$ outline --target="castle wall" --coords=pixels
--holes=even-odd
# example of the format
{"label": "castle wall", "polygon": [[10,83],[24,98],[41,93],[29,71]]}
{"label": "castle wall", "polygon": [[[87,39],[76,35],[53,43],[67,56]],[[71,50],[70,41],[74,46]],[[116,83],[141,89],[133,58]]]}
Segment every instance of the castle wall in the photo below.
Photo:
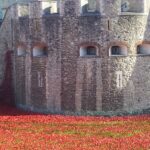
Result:
{"label": "castle wall", "polygon": [[4,102],[5,101],[7,103],[14,103],[13,94],[13,89],[14,85],[12,81],[13,75],[13,63],[12,61],[13,53],[12,49],[13,50],[12,46],[13,41],[12,36],[12,28],[11,13],[11,9],[9,9],[8,8],[7,13],[4,17],[5,18],[1,25],[0,32],[1,33],[0,36],[0,102]]}
{"label": "castle wall", "polygon": [[34,58],[33,57],[31,64],[31,105],[35,107],[36,108],[44,108],[42,109],[46,108],[46,102],[47,104],[46,95],[46,59]]}
{"label": "castle wall", "polygon": [[[27,49],[27,53],[26,56],[23,56],[19,59],[23,59],[26,61],[24,62],[25,68],[25,81],[23,78],[22,80],[16,77],[16,79],[19,83],[16,83],[16,87],[20,82],[21,85],[24,80],[25,82],[25,86],[21,88],[23,88],[26,94],[26,95],[23,94],[16,89],[17,92],[24,98],[26,102],[26,105],[24,106],[24,104],[20,104],[21,107],[26,107],[24,108],[28,107],[31,109],[40,109],[40,110],[44,109],[48,109],[52,111],[60,111],[61,107],[60,97],[61,95],[61,70],[60,65],[61,67],[60,52],[60,35],[56,32],[60,32],[62,31],[58,30],[59,26],[61,26],[58,21],[59,21],[58,18],[52,17],[51,20],[43,19],[36,19],[38,18],[27,20],[23,18],[19,20],[15,20],[14,24],[16,25],[17,34],[15,37],[15,43],[22,42],[27,46],[26,51]],[[42,42],[45,43],[48,48],[48,56],[40,57],[34,57],[32,51],[33,53],[33,48],[38,44],[40,45]],[[17,68],[18,63],[16,59],[16,64],[14,68],[16,69],[16,74],[18,73],[19,75],[19,68]],[[58,39],[58,41],[54,41],[53,38]],[[53,25],[49,26],[50,23],[53,22]],[[18,58],[17,53],[16,54],[15,58]],[[29,23],[23,24],[24,21]],[[17,101],[17,104],[19,104],[19,101]]]}
{"label": "castle wall", "polygon": [[[121,86],[122,98],[119,100],[124,99],[122,108],[126,110],[139,109],[146,108],[144,107],[149,107],[148,89],[145,83],[146,80],[149,81],[149,78],[147,78],[148,73],[146,68],[148,67],[148,61],[149,57],[147,56],[138,56],[136,52],[137,45],[139,41],[146,40],[144,41],[149,41],[149,33],[147,32],[148,26],[148,18],[145,16],[122,16],[117,20],[116,24],[112,22],[112,29],[116,31],[112,33],[112,38],[111,36],[112,41],[114,40],[118,41],[118,36],[120,41],[125,41],[128,46],[128,55],[130,56],[123,58],[117,58],[111,59],[111,63],[109,64],[114,64],[115,65],[109,67],[112,68],[111,73],[115,70],[114,75],[116,71],[122,71],[122,88]],[[119,89],[113,89],[113,93],[115,96],[118,90]],[[142,75],[139,74],[142,73]]]}
{"label": "castle wall", "polygon": [[[100,14],[92,15],[86,14],[81,16],[80,1],[65,0],[61,4],[60,14],[55,14],[47,16],[42,16],[40,2],[31,3],[29,7],[30,9],[29,17],[15,18],[13,20],[13,48],[15,52],[14,63],[15,61],[14,68],[16,103],[21,106],[34,110],[58,112],[61,111],[115,111],[120,110],[131,111],[139,109],[149,108],[150,103],[149,102],[149,55],[137,55],[137,45],[144,42],[150,44],[149,22],[150,23],[148,15],[144,14],[138,15],[134,14],[130,15],[121,14],[120,4],[121,4],[119,0],[115,1],[111,0],[107,1],[101,1],[100,8]],[[110,56],[110,48],[113,46],[120,46],[118,45],[127,47],[128,56]],[[36,45],[44,44],[47,46],[47,56],[37,57],[33,56],[33,50]],[[83,46],[92,46],[96,47],[96,56],[80,56],[80,48]],[[26,46],[27,54],[21,57],[17,57],[16,48],[18,43],[24,43]]]}
{"label": "castle wall", "polygon": [[0,39],[0,57],[1,55],[0,64],[0,83],[2,83],[4,77],[5,63],[4,59],[5,57],[6,50],[12,50],[12,32],[11,27],[12,29],[11,16],[11,10],[8,10],[7,15],[5,17],[5,21],[3,21],[3,22],[0,29],[1,34]]}
{"label": "castle wall", "polygon": [[16,67],[15,69],[17,70],[16,75],[16,101],[18,104],[22,104],[25,105],[26,103],[25,94],[26,96],[25,79],[25,58],[23,57],[18,57],[16,61]]}

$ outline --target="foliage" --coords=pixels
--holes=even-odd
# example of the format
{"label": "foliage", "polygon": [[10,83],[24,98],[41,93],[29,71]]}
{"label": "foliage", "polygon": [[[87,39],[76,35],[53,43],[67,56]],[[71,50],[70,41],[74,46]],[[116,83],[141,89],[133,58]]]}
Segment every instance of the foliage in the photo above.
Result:
{"label": "foliage", "polygon": [[72,116],[52,115],[48,115],[36,114],[28,112],[23,112],[14,108],[6,106],[0,106],[0,115],[0,149],[4,149],[33,150],[49,149],[52,150],[146,150],[150,149],[150,115],[133,116],[123,117],[113,117],[109,118],[105,117],[76,117]]}

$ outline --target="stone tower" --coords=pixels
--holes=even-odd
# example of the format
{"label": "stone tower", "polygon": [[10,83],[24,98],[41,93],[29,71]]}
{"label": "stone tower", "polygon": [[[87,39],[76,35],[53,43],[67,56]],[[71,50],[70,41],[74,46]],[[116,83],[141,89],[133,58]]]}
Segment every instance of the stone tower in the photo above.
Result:
{"label": "stone tower", "polygon": [[[27,4],[16,4],[9,8],[7,13],[12,12],[3,21],[1,28],[7,25],[8,28],[3,30],[3,35],[8,34],[11,39],[5,39],[9,49],[13,50],[13,87],[15,98],[15,103],[17,106],[35,111],[51,112],[72,111],[132,111],[145,109],[150,107],[150,54],[149,1],[147,0],[60,0],[44,1],[31,1]],[[9,20],[12,23],[10,28],[8,24]],[[7,50],[3,45],[3,50]]]}

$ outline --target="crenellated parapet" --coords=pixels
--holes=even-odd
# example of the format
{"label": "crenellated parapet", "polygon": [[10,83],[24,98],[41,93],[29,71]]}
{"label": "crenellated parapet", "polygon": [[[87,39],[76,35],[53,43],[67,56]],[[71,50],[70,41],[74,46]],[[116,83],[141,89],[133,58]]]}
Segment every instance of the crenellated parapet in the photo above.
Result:
{"label": "crenellated parapet", "polygon": [[121,15],[147,15],[149,11],[149,1],[147,0],[143,0],[139,1],[135,0],[132,1],[128,0],[105,1],[105,0],[78,0],[75,1],[71,0],[50,0],[52,1],[46,0],[41,0],[35,1],[33,0],[29,2],[20,2],[14,3],[10,6],[15,8],[14,11],[14,17],[22,17],[29,16],[29,18],[36,18],[47,17],[53,15],[65,16],[65,15],[74,13],[75,16],[89,16],[91,15],[96,16],[96,15],[108,17],[117,17]]}

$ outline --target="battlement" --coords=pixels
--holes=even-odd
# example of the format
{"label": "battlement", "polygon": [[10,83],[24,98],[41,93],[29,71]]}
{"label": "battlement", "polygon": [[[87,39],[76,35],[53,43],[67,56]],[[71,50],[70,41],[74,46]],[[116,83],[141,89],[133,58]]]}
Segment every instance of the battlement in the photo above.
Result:
{"label": "battlement", "polygon": [[147,0],[131,0],[117,0],[114,2],[102,0],[75,0],[77,1],[71,0],[50,0],[52,1],[46,0],[37,0],[39,1],[34,1],[18,3],[14,3],[12,6],[13,18],[21,17],[38,18],[51,16],[53,15],[64,16],[68,15],[72,16],[94,16],[98,15],[99,16],[112,17],[116,17],[120,15],[148,15],[149,7],[149,1]]}

